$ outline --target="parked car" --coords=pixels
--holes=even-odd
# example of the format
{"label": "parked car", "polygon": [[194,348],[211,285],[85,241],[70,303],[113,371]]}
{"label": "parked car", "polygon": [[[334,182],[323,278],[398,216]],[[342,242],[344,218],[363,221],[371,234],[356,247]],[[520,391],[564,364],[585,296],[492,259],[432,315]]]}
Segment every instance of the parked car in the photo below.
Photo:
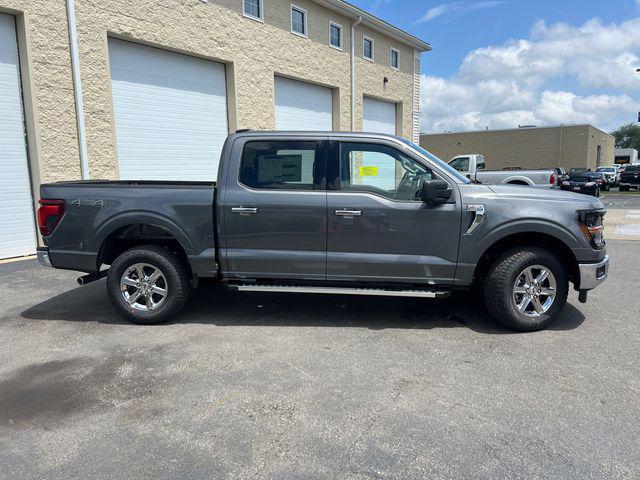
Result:
{"label": "parked car", "polygon": [[404,139],[387,135],[339,132],[243,132],[229,135],[222,149],[217,182],[117,181],[68,181],[41,185],[38,222],[45,246],[38,249],[38,258],[45,265],[89,273],[78,280],[83,284],[105,276],[108,295],[117,312],[134,322],[149,324],[170,320],[182,309],[199,278],[212,276],[238,291],[396,296],[438,298],[476,286],[484,292],[484,299],[494,319],[523,332],[544,328],[562,313],[571,281],[584,303],[588,292],[607,278],[608,261],[603,234],[604,204],[593,198],[560,191],[541,191],[506,185],[478,185],[424,149]]}
{"label": "parked car", "polygon": [[551,167],[550,169],[554,171],[555,172],[556,182],[556,186],[560,185],[567,175],[567,173],[565,169],[560,167]]}
{"label": "parked car", "polygon": [[603,174],[607,182],[609,188],[612,187],[617,187],[619,184],[619,178],[618,169],[612,166],[602,166],[596,168],[595,172]]}
{"label": "parked car", "polygon": [[502,170],[486,170],[486,163],[484,155],[474,154],[456,156],[447,163],[462,174],[473,181],[484,184],[505,184],[529,186],[536,186],[549,188],[557,184],[558,179],[553,169],[539,170],[525,170],[518,167],[507,167]]}
{"label": "parked car", "polygon": [[627,165],[623,172],[620,174],[620,178],[619,191],[628,191],[631,189],[640,189],[640,165],[636,164],[634,165]]}
{"label": "parked car", "polygon": [[599,197],[601,190],[608,190],[608,184],[603,174],[589,171],[581,171],[579,172],[569,173],[568,178],[562,181],[561,185],[561,189]]}

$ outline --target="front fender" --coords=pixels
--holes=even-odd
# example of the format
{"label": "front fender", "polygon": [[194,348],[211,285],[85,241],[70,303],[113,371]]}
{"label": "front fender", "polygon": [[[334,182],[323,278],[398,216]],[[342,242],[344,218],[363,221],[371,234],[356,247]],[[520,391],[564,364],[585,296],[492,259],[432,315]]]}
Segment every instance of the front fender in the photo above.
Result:
{"label": "front fender", "polygon": [[[583,248],[579,241],[571,230],[565,226],[549,221],[541,219],[530,218],[528,219],[519,219],[510,221],[496,227],[492,227],[490,232],[486,232],[481,238],[474,241],[473,234],[466,239],[464,234],[461,243],[461,260],[470,263],[477,263],[483,255],[491,246],[510,235],[528,233],[546,234],[559,240],[573,250]],[[468,247],[463,255],[462,248]]]}

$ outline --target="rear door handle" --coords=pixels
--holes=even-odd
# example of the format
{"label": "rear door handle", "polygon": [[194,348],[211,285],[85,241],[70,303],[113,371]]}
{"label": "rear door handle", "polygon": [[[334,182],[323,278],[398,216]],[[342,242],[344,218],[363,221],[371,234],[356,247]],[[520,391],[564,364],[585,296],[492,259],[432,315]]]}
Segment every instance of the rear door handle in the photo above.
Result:
{"label": "rear door handle", "polygon": [[258,213],[258,208],[256,207],[232,207],[231,210],[232,213],[236,213],[242,215],[254,215]]}
{"label": "rear door handle", "polygon": [[334,212],[336,216],[351,217],[358,216],[362,216],[362,211],[358,210],[342,209],[338,209]]}

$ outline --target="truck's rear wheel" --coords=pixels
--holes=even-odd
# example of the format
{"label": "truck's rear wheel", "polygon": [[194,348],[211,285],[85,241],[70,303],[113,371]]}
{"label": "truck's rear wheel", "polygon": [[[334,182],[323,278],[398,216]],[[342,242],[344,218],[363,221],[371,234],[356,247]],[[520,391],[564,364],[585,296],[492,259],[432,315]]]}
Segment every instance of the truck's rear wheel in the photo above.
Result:
{"label": "truck's rear wheel", "polygon": [[546,328],[562,311],[566,302],[568,290],[568,280],[565,268],[553,253],[542,248],[534,247],[525,247],[510,250],[497,257],[485,282],[485,300],[489,311],[496,320],[513,329],[521,331],[533,331]]}
{"label": "truck's rear wheel", "polygon": [[112,264],[107,279],[107,289],[110,300],[119,313],[132,322],[143,324],[153,324],[167,321],[173,317],[181,310],[189,296],[191,287],[187,270],[183,262],[167,249],[154,245],[147,245],[130,249],[118,256]]}

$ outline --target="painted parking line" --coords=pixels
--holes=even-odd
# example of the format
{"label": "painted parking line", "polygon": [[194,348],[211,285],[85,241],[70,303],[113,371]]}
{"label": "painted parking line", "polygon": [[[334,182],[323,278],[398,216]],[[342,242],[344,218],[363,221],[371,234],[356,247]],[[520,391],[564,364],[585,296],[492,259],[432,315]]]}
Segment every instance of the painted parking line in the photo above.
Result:
{"label": "painted parking line", "polygon": [[615,229],[614,234],[619,235],[625,235],[636,236],[640,237],[640,224],[618,224]]}
{"label": "painted parking line", "polygon": [[640,241],[640,210],[634,209],[609,208],[605,217],[605,238],[610,239],[627,240]]}
{"label": "painted parking line", "polygon": [[640,210],[628,210],[625,216],[626,219],[636,220],[640,219]]}

